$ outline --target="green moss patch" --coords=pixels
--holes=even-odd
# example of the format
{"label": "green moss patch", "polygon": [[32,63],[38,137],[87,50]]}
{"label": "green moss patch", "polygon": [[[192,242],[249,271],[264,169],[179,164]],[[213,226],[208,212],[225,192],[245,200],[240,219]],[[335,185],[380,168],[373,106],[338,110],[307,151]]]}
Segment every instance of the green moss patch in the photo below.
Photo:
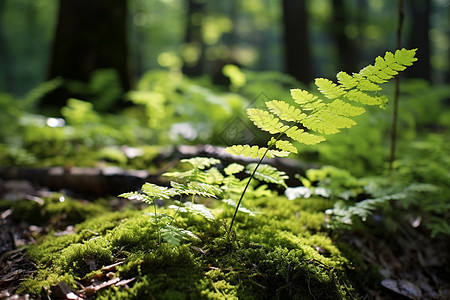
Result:
{"label": "green moss patch", "polygon": [[[228,240],[222,221],[230,212],[220,207],[213,212],[219,219],[213,224],[200,217],[177,214],[172,210],[162,208],[157,212],[175,216],[173,226],[179,226],[192,232],[201,238],[174,248],[161,240],[161,229],[148,214],[153,208],[143,211],[128,211],[102,214],[77,225],[73,234],[58,237],[49,236],[39,244],[30,247],[28,254],[39,263],[39,273],[23,282],[21,293],[29,293],[35,296],[43,295],[53,286],[63,281],[79,294],[87,293],[87,286],[104,283],[116,277],[117,281],[130,280],[124,285],[108,285],[95,291],[94,296],[99,299],[292,299],[352,299],[356,292],[347,273],[353,266],[349,258],[344,257],[339,249],[332,241],[323,227],[323,213],[306,209],[304,200],[290,201],[283,197],[273,197],[245,203],[258,213],[253,217],[239,215],[235,236]],[[326,208],[328,203],[318,199],[309,199],[311,204]]]}

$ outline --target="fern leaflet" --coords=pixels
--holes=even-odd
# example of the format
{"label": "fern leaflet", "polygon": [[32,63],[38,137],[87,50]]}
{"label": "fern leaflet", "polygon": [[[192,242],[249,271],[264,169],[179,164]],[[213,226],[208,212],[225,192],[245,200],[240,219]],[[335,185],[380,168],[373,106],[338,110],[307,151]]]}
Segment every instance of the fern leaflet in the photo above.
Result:
{"label": "fern leaflet", "polygon": [[262,181],[269,183],[272,183],[284,186],[286,188],[288,187],[285,183],[285,179],[289,179],[285,172],[281,171],[280,171],[274,167],[266,164],[260,164],[258,168],[256,170],[257,164],[253,163],[247,166],[246,171],[249,175],[250,174],[254,172],[254,177],[259,180]]}
{"label": "fern leaflet", "polygon": [[306,114],[302,113],[300,109],[294,107],[283,101],[276,100],[272,100],[265,103],[268,108],[272,113],[276,115],[281,119],[285,121],[288,121],[299,122],[306,117]]}
{"label": "fern leaflet", "polygon": [[247,109],[248,116],[257,127],[272,134],[279,133],[285,131],[288,127],[281,123],[279,118],[276,117],[269,112],[254,108]]}

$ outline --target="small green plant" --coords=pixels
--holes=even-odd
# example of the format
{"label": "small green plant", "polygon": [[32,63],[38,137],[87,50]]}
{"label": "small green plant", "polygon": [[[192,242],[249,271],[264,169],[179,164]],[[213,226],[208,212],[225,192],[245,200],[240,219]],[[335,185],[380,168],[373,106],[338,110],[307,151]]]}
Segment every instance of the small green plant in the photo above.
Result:
{"label": "small green plant", "polygon": [[[193,236],[181,228],[173,226],[173,217],[157,214],[155,200],[160,199],[168,200],[175,196],[180,197],[171,207],[178,213],[184,213],[201,215],[209,221],[214,221],[215,217],[204,205],[195,203],[195,197],[220,198],[228,205],[234,208],[234,213],[226,234],[229,239],[238,210],[252,215],[252,212],[240,206],[245,194],[251,190],[253,179],[287,187],[285,183],[286,174],[269,165],[262,164],[263,158],[284,157],[297,152],[296,143],[311,145],[325,141],[324,135],[335,134],[344,128],[349,128],[357,124],[353,118],[364,113],[365,109],[358,105],[375,105],[384,108],[388,99],[378,93],[381,89],[380,85],[393,77],[417,60],[414,56],[417,49],[411,50],[402,49],[392,53],[387,51],[384,57],[377,57],[374,65],[367,66],[358,73],[350,75],[344,72],[337,73],[338,84],[323,78],[316,79],[315,83],[319,90],[318,95],[299,89],[291,89],[291,95],[295,104],[292,105],[286,101],[272,100],[265,103],[267,110],[251,108],[246,111],[250,119],[258,128],[272,135],[266,147],[246,145],[235,145],[225,148],[231,154],[260,159],[258,162],[245,167],[238,164],[232,164],[224,169],[225,176],[214,166],[221,162],[213,158],[196,157],[180,161],[189,164],[193,167],[186,171],[165,173],[164,176],[176,178],[182,182],[170,182],[171,188],[145,183],[140,192],[125,193],[119,196],[144,201],[154,205],[155,209],[154,217],[158,228],[164,240],[173,245],[177,245],[183,240]],[[234,175],[245,170],[249,177],[240,180]],[[236,189],[240,190],[237,205],[229,196],[237,193]],[[181,202],[182,195],[192,195],[191,202]]]}
{"label": "small green plant", "polygon": [[265,103],[267,110],[256,108],[247,109],[248,118],[259,128],[273,136],[268,142],[266,147],[243,145],[235,145],[228,147],[225,151],[235,155],[249,156],[254,158],[259,157],[259,161],[252,172],[239,200],[228,231],[229,237],[240,205],[252,179],[257,176],[257,171],[265,157],[285,157],[292,153],[298,153],[294,143],[299,143],[311,145],[325,141],[323,134],[327,135],[339,133],[341,129],[353,127],[357,123],[353,118],[364,113],[365,109],[358,105],[376,105],[384,109],[387,103],[387,98],[378,93],[381,89],[380,85],[391,79],[416,61],[415,54],[417,49],[410,50],[402,49],[392,53],[387,51],[384,57],[377,57],[374,65],[370,65],[364,68],[358,73],[350,75],[345,72],[339,72],[337,76],[338,84],[324,78],[316,78],[315,83],[320,94],[316,95],[302,89],[291,89],[291,96],[296,104],[292,105],[285,101],[272,100]]}
{"label": "small green plant", "polygon": [[[214,166],[221,163],[219,159],[203,157],[195,157],[188,159],[182,159],[180,163],[191,165],[188,170],[183,171],[165,172],[163,176],[176,179],[178,181],[170,181],[170,188],[149,183],[145,183],[139,191],[124,193],[118,196],[134,200],[140,200],[154,206],[154,211],[151,215],[155,227],[159,234],[159,244],[163,240],[173,246],[178,246],[184,241],[200,240],[197,236],[188,230],[176,226],[175,221],[176,214],[185,214],[189,217],[195,215],[203,217],[207,222],[214,223],[217,217],[203,204],[198,201],[200,197],[204,199],[212,198],[221,200],[227,206],[252,216],[253,212],[241,206],[238,209],[234,200],[246,183],[247,179],[240,180],[235,175],[244,171],[248,174],[254,172],[255,164],[250,164],[245,167],[237,163],[231,164],[224,169],[224,175]],[[285,186],[284,180],[287,176],[282,172],[268,165],[261,165],[254,177],[261,182],[273,183]],[[157,200],[167,200],[174,204],[167,206],[175,211],[174,216],[157,212]],[[251,188],[252,193],[259,196],[268,194],[265,185]]]}

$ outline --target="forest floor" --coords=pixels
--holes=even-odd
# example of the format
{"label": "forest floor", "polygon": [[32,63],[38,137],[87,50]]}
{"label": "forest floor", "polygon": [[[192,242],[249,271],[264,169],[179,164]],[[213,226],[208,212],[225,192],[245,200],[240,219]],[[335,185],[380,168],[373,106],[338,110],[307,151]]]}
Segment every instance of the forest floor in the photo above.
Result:
{"label": "forest floor", "polygon": [[[380,281],[361,285],[372,288],[359,292],[359,298],[364,299],[450,299],[450,238],[443,236],[432,238],[420,227],[420,218],[411,223],[401,223],[391,224],[396,230],[388,229],[395,234],[380,234],[378,230],[362,230],[347,232],[339,235],[338,241],[345,243],[358,253],[367,266],[376,268]],[[14,215],[14,209],[2,206],[0,224],[0,299],[33,299],[28,295],[18,295],[17,290],[24,279],[37,273],[38,268],[36,263],[27,255],[27,246],[35,243],[47,234],[70,234],[73,230],[75,224],[68,222],[67,216],[62,215],[49,217],[46,222],[37,225],[30,222],[29,216],[23,220]],[[46,188],[24,180],[0,180],[0,199],[5,199],[9,201],[17,201],[25,199],[30,202],[41,204],[42,198],[50,193]],[[51,299],[81,299],[63,283],[52,288]],[[127,200],[116,198],[105,202],[111,211],[119,210],[128,205]],[[97,284],[97,290],[119,283],[104,277]],[[133,282],[118,281],[124,286],[132,285]],[[88,202],[77,197],[81,204]],[[72,191],[63,191],[64,194]],[[116,267],[112,264],[111,268]]]}

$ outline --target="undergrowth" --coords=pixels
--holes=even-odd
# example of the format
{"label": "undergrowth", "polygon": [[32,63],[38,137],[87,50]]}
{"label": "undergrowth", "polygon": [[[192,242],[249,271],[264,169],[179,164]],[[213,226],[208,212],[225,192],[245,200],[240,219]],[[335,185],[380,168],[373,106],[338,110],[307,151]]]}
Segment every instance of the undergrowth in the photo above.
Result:
{"label": "undergrowth", "polygon": [[[252,211],[259,212],[240,226],[235,243],[224,238],[225,229],[220,221],[210,222],[201,217],[193,219],[187,215],[177,214],[172,209],[160,208],[160,213],[171,215],[177,224],[183,224],[185,229],[200,237],[176,248],[167,243],[159,243],[159,229],[150,216],[136,211],[104,214],[77,225],[73,234],[61,236],[49,236],[41,243],[28,249],[30,256],[38,262],[40,267],[37,275],[22,284],[21,292],[26,292],[36,296],[62,281],[68,284],[75,290],[79,288],[79,283],[88,284],[93,277],[98,278],[106,275],[101,271],[103,267],[118,261],[124,261],[109,276],[122,279],[135,279],[127,288],[112,286],[99,291],[96,297],[100,299],[107,298],[138,299],[153,297],[157,299],[253,299],[257,298],[324,299],[350,299],[358,295],[345,273],[353,268],[350,258],[346,258],[327,236],[323,221],[323,214],[315,209],[330,207],[330,200],[312,199],[310,203],[317,207],[304,210],[308,205],[302,200],[289,201],[283,197],[260,198],[251,207]],[[223,206],[212,210],[218,216],[229,214]],[[149,213],[154,210],[150,206],[145,212]]]}

